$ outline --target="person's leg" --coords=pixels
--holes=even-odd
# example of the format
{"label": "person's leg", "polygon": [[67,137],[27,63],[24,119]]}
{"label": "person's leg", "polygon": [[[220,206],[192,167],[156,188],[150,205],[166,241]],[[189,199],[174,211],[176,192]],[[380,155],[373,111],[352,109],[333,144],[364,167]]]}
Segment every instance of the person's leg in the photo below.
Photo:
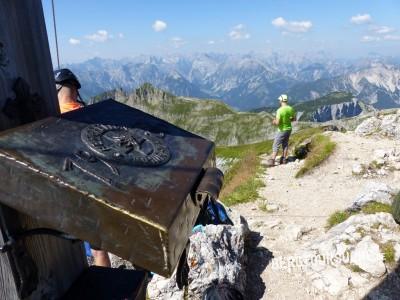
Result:
{"label": "person's leg", "polygon": [[289,141],[290,136],[291,132],[290,129],[289,131],[285,131],[282,138],[283,157],[284,161],[286,161],[288,157]]}
{"label": "person's leg", "polygon": [[107,252],[103,250],[98,250],[92,249],[92,254],[94,258],[94,265],[98,266],[107,267],[111,267],[111,262]]}
{"label": "person's leg", "polygon": [[273,152],[271,157],[270,160],[270,164],[274,164],[279,150],[280,142],[281,144],[280,138],[281,140],[280,133],[281,132],[277,132],[277,134],[276,134],[272,148]]}

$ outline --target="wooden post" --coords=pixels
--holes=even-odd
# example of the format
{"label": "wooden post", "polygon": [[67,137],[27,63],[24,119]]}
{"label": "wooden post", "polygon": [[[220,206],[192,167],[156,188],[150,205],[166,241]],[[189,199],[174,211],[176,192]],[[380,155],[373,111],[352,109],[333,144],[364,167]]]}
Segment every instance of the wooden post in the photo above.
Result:
{"label": "wooden post", "polygon": [[[0,0],[0,131],[44,117],[58,114],[59,110],[56,94],[49,48],[41,0]],[[34,236],[24,240],[10,253],[0,253],[0,299],[14,300],[23,298],[30,299],[55,299],[64,293],[87,265],[83,248],[81,243],[74,244],[54,237],[44,236]],[[4,206],[0,206],[0,246],[8,240],[8,236],[20,230],[41,227],[45,227],[45,224],[40,224],[34,219]],[[28,276],[28,280],[23,276]]]}

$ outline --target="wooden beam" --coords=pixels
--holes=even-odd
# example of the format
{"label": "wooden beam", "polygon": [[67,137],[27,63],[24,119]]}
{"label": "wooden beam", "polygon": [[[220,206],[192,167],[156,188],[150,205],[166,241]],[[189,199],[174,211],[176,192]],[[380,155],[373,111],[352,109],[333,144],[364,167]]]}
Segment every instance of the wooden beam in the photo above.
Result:
{"label": "wooden beam", "polygon": [[[0,0],[0,130],[8,129],[29,121],[47,116],[54,116],[59,113],[49,48],[41,0]],[[24,251],[20,254],[33,261],[37,269],[38,285],[28,299],[58,298],[64,293],[87,265],[82,244],[73,245],[69,242],[54,237],[42,236],[36,236],[25,240],[20,245]],[[19,288],[21,281],[15,267],[18,257],[9,253],[0,253],[0,299],[19,299]],[[4,207],[0,209],[8,216],[12,215],[17,216],[10,222],[2,218],[4,230],[0,230],[0,246],[8,239],[4,227],[13,231],[44,226],[32,218]],[[21,105],[7,105],[14,104],[19,100]],[[15,90],[19,88],[20,96]]]}

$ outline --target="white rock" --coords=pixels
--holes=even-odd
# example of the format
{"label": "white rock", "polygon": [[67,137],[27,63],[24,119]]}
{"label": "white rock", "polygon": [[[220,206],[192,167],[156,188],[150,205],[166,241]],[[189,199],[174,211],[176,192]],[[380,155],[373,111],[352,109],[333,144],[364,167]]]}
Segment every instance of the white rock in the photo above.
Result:
{"label": "white rock", "polygon": [[312,281],[312,285],[317,289],[323,291],[327,290],[326,289],[324,281],[320,278],[318,278]]}
{"label": "white rock", "polygon": [[374,133],[378,131],[382,122],[382,121],[375,117],[371,117],[362,122],[360,125],[359,124],[355,130],[355,132],[356,134],[364,136],[365,135],[369,135]]}
{"label": "white rock", "polygon": [[386,272],[386,268],[383,262],[383,256],[380,250],[378,245],[372,240],[370,236],[365,236],[357,245],[354,250],[351,254],[351,262],[359,267],[363,270],[369,273],[374,277],[379,277],[383,276]]}
{"label": "white rock", "polygon": [[381,241],[382,243],[393,242],[399,241],[399,234],[391,231],[389,231],[382,229],[380,233]]}
{"label": "white rock", "polygon": [[289,241],[296,241],[300,240],[303,235],[304,234],[310,232],[312,229],[313,228],[301,226],[293,224],[290,225],[288,225],[285,230],[284,238]]}
{"label": "white rock", "polygon": [[[190,243],[188,256],[189,270],[188,278],[190,283],[188,289],[188,299],[196,300],[200,299],[205,289],[213,283],[222,282],[227,282],[243,293],[245,289],[246,277],[246,270],[245,266],[247,262],[245,251],[245,242],[249,229],[246,220],[233,210],[227,209],[228,214],[236,226],[222,225],[209,225],[202,227],[202,231],[194,233],[190,238]],[[165,278],[155,275],[148,286],[149,295],[151,300],[184,300],[183,291],[179,290],[176,284],[176,278],[174,274],[171,278]]]}
{"label": "white rock", "polygon": [[374,155],[373,156],[375,160],[381,159],[385,159],[389,157],[390,153],[391,152],[383,149],[378,149],[374,151]]}
{"label": "white rock", "polygon": [[364,169],[362,165],[363,164],[357,163],[353,165],[352,169],[352,173],[355,175],[361,175],[364,171]]}
{"label": "white rock", "polygon": [[271,229],[273,229],[277,227],[283,223],[279,220],[274,220],[270,222],[266,222],[265,225],[267,227]]}
{"label": "white rock", "polygon": [[377,170],[377,175],[383,176],[387,175],[387,171],[383,170],[384,169],[381,169]]}
{"label": "white rock", "polygon": [[400,244],[398,243],[397,242],[394,246],[395,254],[395,260],[397,263],[400,259]]}
{"label": "white rock", "polygon": [[321,278],[323,281],[329,294],[333,295],[334,296],[338,295],[345,290],[348,286],[348,281],[349,281],[348,277],[344,276],[337,268],[327,268],[327,269],[321,272]]}
{"label": "white rock", "polygon": [[272,212],[279,210],[279,206],[275,204],[267,204],[266,207],[267,211]]}
{"label": "white rock", "polygon": [[394,169],[396,170],[400,170],[400,162],[397,162],[393,164]]}
{"label": "white rock", "polygon": [[391,114],[393,115],[388,115],[383,117],[380,125],[380,130],[382,135],[395,138],[398,139],[400,138],[400,131],[399,116],[397,115]]}
{"label": "white rock", "polygon": [[394,190],[387,185],[383,183],[374,182],[370,182],[365,186],[363,191],[359,194],[352,204],[351,208],[356,209],[361,207],[368,203],[373,201],[391,205],[393,200],[392,196],[394,195]]}
{"label": "white rock", "polygon": [[368,283],[369,281],[368,279],[361,276],[357,273],[352,273],[350,278],[349,281],[350,282],[352,286],[356,287],[360,287]]}

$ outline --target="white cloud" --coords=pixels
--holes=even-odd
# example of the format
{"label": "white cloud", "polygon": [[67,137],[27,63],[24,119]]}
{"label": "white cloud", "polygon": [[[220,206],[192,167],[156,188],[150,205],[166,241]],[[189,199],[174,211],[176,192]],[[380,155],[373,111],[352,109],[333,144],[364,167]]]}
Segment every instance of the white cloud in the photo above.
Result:
{"label": "white cloud", "polygon": [[367,36],[363,36],[361,40],[363,42],[375,42],[380,41],[380,37],[372,36],[365,35]]}
{"label": "white cloud", "polygon": [[279,29],[283,30],[283,33],[287,32],[298,33],[303,33],[307,32],[311,29],[313,25],[311,21],[307,20],[301,21],[288,21],[283,18],[283,17],[280,17],[276,18],[271,22],[273,26],[277,27]]}
{"label": "white cloud", "polygon": [[80,44],[80,40],[79,39],[71,38],[70,37],[69,42],[71,45],[76,45]]}
{"label": "white cloud", "polygon": [[282,17],[277,17],[279,18],[274,18],[276,19],[272,20],[272,25],[274,25],[276,27],[282,27],[286,25],[287,24],[286,20]]}
{"label": "white cloud", "polygon": [[209,45],[214,45],[215,43],[215,41],[213,40],[211,40],[209,41],[208,42]]}
{"label": "white cloud", "polygon": [[186,44],[186,40],[185,42],[182,38],[178,37],[174,37],[170,40],[174,48],[179,48]]}
{"label": "white cloud", "polygon": [[369,30],[377,34],[387,34],[395,31],[395,29],[387,26],[371,26]]}
{"label": "white cloud", "polygon": [[104,42],[111,38],[111,37],[106,30],[99,30],[95,33],[90,35],[86,35],[85,38],[92,41],[97,42]]}
{"label": "white cloud", "polygon": [[118,38],[123,39],[125,37],[123,33],[118,33]]}
{"label": "white cloud", "polygon": [[368,14],[357,14],[359,15],[352,16],[350,20],[351,23],[356,24],[361,24],[370,23],[372,20],[371,16]]}
{"label": "white cloud", "polygon": [[400,35],[386,35],[382,38],[385,40],[398,41],[400,40]]}
{"label": "white cloud", "polygon": [[235,26],[234,26],[230,32],[229,33],[229,37],[233,40],[249,39],[251,37],[249,33],[246,30],[245,26],[243,24],[239,24]]}
{"label": "white cloud", "polygon": [[159,32],[164,31],[167,27],[167,23],[161,20],[157,20],[153,23],[152,27],[154,31]]}

